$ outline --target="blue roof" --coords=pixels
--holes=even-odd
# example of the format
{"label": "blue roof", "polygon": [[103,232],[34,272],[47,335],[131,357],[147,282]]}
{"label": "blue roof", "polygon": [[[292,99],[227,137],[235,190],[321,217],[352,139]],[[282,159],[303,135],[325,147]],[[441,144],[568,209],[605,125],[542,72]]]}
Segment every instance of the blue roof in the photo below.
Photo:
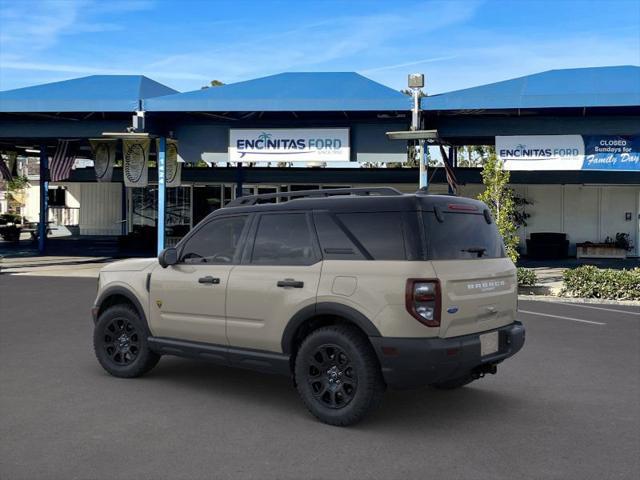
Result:
{"label": "blue roof", "polygon": [[173,89],[141,75],[94,75],[69,80],[4,91],[0,92],[0,112],[131,112],[139,109],[139,100],[157,96],[178,93]]}
{"label": "blue roof", "polygon": [[411,110],[411,98],[398,91],[373,81],[354,72],[304,72],[302,73],[284,73],[222,86],[150,99],[144,102],[146,111],[230,112],[235,111],[365,111]]}
{"label": "blue roof", "polygon": [[640,106],[640,66],[613,66],[611,67],[599,67],[553,70],[513,79],[466,89],[426,97],[422,98],[422,108],[427,111],[444,110],[522,109],[592,107]]}

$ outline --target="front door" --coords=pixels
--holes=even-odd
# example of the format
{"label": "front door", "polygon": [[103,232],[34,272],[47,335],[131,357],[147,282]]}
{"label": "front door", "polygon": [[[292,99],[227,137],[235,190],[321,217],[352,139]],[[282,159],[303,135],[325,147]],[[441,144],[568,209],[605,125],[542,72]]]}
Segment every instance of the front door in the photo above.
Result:
{"label": "front door", "polygon": [[153,271],[150,283],[150,326],[155,336],[210,343],[220,345],[227,345],[225,325],[226,292],[230,273],[239,260],[241,239],[247,224],[248,215],[232,215],[213,219],[198,227],[186,237],[179,247],[179,262],[164,269],[159,267]]}
{"label": "front door", "polygon": [[254,223],[247,242],[241,265],[235,266],[230,275],[227,293],[227,335],[231,346],[280,352],[283,331],[291,317],[301,309],[316,302],[317,293],[322,265],[319,249],[309,213],[262,213]]}

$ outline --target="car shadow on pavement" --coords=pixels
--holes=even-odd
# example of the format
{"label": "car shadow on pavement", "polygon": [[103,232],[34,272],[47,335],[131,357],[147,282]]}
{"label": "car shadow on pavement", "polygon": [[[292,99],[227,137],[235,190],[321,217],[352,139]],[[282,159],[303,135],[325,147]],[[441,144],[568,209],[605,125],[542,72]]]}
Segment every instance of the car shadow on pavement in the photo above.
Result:
{"label": "car shadow on pavement", "polygon": [[[482,380],[457,390],[439,390],[427,387],[417,389],[386,392],[381,406],[361,423],[352,428],[365,431],[371,430],[388,429],[445,428],[450,428],[476,420],[480,416],[487,421],[501,421],[510,410],[522,410],[528,402],[526,398],[513,392],[509,393],[497,389],[486,380]],[[149,380],[167,382],[194,393],[214,395],[225,399],[243,403],[246,407],[257,406],[276,409],[294,418],[316,421],[307,413],[289,377],[265,374],[248,370],[226,367],[195,360],[165,357],[155,369],[147,375]]]}

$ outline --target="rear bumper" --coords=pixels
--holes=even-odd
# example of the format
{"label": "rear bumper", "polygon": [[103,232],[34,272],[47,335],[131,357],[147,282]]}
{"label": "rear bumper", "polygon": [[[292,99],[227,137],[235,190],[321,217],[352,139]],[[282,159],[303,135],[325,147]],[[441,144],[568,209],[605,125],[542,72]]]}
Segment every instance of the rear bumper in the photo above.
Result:
{"label": "rear bumper", "polygon": [[450,338],[406,338],[370,337],[381,365],[384,378],[389,387],[401,389],[427,385],[463,376],[480,366],[499,363],[518,352],[523,346],[525,339],[525,329],[521,322],[517,321],[509,325],[493,330],[499,332],[499,350],[495,353],[481,358],[480,335],[489,332],[479,332],[474,334]]}

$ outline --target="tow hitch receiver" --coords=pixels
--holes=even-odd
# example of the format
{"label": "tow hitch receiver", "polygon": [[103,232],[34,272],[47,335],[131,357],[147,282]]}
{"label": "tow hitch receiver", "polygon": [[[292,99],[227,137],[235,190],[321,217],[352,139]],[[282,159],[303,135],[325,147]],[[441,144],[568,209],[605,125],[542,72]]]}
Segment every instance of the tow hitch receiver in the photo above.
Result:
{"label": "tow hitch receiver", "polygon": [[497,374],[497,364],[484,364],[474,369],[471,374],[474,379],[478,379],[483,377],[487,374]]}

